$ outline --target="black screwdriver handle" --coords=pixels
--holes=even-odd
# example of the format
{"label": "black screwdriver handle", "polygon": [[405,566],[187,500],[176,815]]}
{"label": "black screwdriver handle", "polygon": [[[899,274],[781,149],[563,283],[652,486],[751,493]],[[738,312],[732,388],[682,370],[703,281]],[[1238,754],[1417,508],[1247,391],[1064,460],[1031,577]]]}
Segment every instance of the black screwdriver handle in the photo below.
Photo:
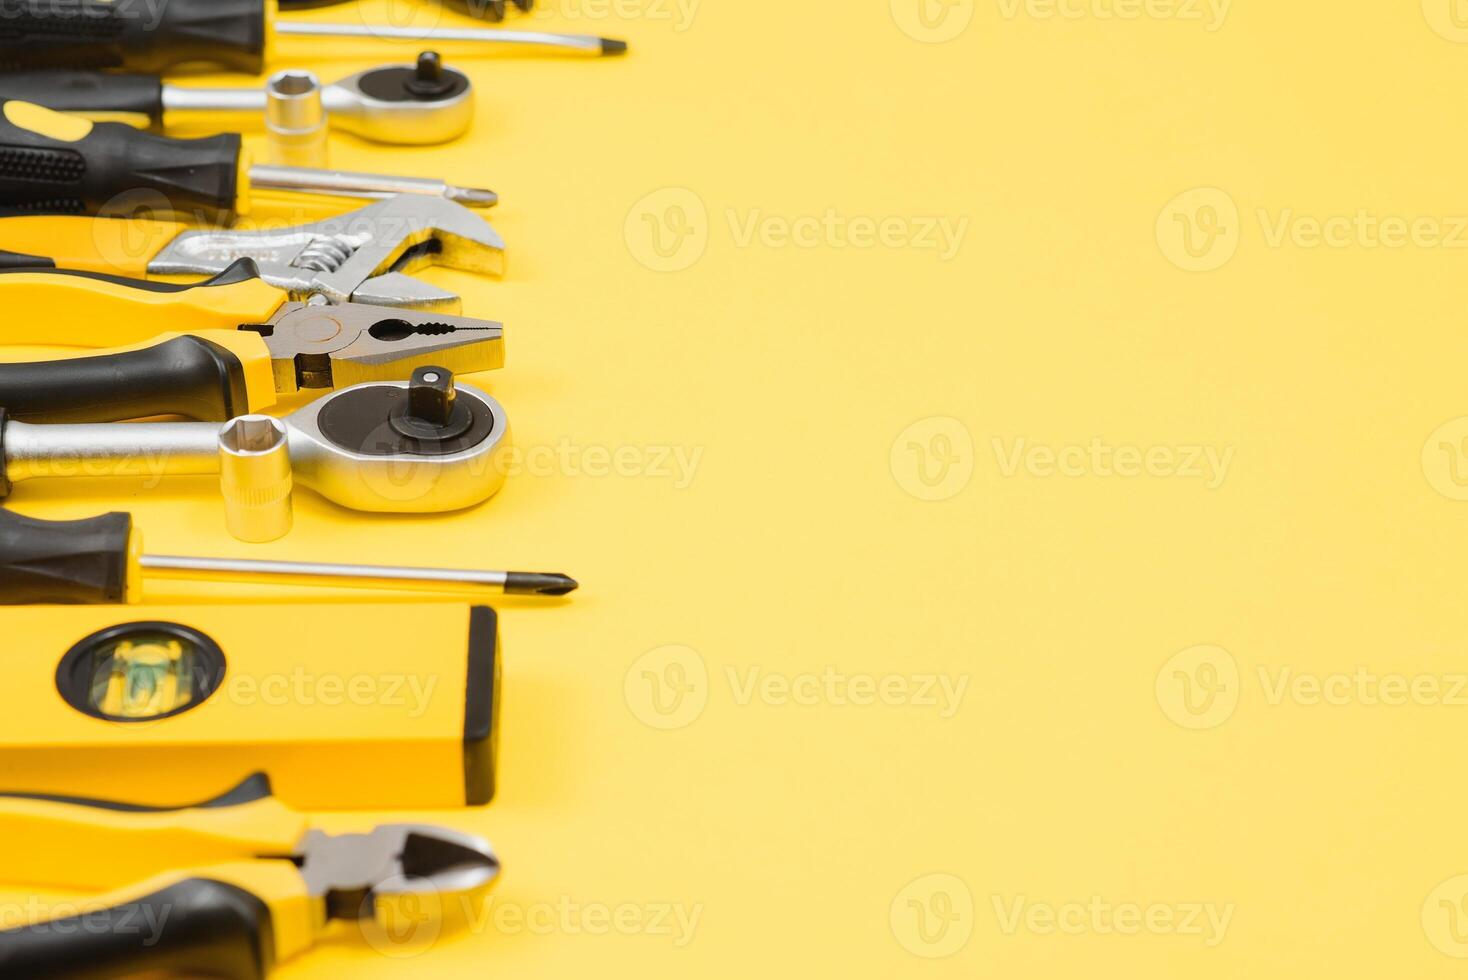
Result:
{"label": "black screwdriver handle", "polygon": [[250,410],[244,365],[234,353],[206,339],[182,334],[141,349],[73,358],[0,364],[0,404],[11,418],[19,421],[81,423],[118,421],[160,415],[178,415],[201,421],[226,421]]}
{"label": "black screwdriver handle", "polygon": [[0,507],[0,605],[120,603],[126,601],[131,569],[132,518],[128,513],[114,512],[83,520],[51,521],[30,518]]}
{"label": "black screwdriver handle", "polygon": [[233,214],[239,192],[241,142],[238,133],[195,139],[173,139],[114,122],[94,123],[19,100],[9,100],[0,105],[0,208],[16,212],[127,215],[143,204],[182,214],[203,213],[211,218]]}
{"label": "black screwdriver handle", "polygon": [[262,70],[269,26],[264,0],[71,0],[0,0],[0,66],[7,70],[44,67],[89,68],[122,68],[162,74],[179,65],[198,62],[253,74]]}
{"label": "black screwdriver handle", "polygon": [[163,114],[163,81],[158,75],[111,73],[97,71],[57,69],[0,74],[0,98],[28,101],[57,111],[89,112],[134,115],[144,118],[149,125],[161,125]]}

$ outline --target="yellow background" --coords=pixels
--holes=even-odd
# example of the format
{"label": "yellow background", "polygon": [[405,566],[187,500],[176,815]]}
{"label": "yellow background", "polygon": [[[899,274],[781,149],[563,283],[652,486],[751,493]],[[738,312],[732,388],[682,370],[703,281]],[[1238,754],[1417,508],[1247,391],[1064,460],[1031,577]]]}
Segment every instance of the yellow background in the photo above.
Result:
{"label": "yellow background", "polygon": [[[919,21],[915,1],[772,3],[549,0],[525,26],[625,36],[634,50],[622,61],[489,56],[469,64],[481,99],[473,138],[444,149],[389,150],[336,136],[336,165],[439,174],[503,194],[492,219],[512,249],[504,283],[441,272],[474,313],[506,321],[508,367],[483,381],[508,408],[520,446],[627,450],[636,473],[597,476],[563,465],[514,475],[496,501],[467,514],[405,519],[354,516],[301,492],[292,536],[253,550],[227,538],[206,481],[20,488],[13,504],[27,513],[72,517],[126,504],[154,550],[563,569],[585,583],[570,603],[501,602],[506,664],[501,795],[486,812],[429,815],[491,836],[506,863],[489,925],[388,945],[390,957],[347,935],[279,971],[281,977],[662,977],[1459,976],[1467,926],[1462,777],[1455,763],[1465,720],[1460,545],[1468,526],[1457,470],[1468,413],[1462,96],[1468,41],[1445,0],[1388,4],[1188,2],[936,0]],[[937,674],[967,685],[954,713],[919,703],[861,705],[822,687],[809,705],[742,691],[747,678],[819,676],[828,668],[873,682]],[[1007,920],[1019,902],[1065,914],[1073,903],[1232,910],[1222,936],[1158,926],[1135,935]],[[1070,475],[1006,460],[1019,439],[1027,446],[1157,449],[1153,473],[1127,477],[1068,453]],[[888,241],[863,246],[841,231],[781,244],[778,226],[831,210],[843,219],[890,220]],[[283,43],[275,64],[304,63],[331,77],[381,61],[377,48]],[[1356,670],[1440,682],[1443,695],[1375,705]],[[1375,246],[1360,215],[1420,222],[1410,242]],[[967,224],[955,256],[920,245],[928,218]],[[1274,690],[1283,672],[1335,684],[1341,704]],[[700,454],[690,483],[656,466],[658,446]],[[1231,455],[1219,482],[1191,475],[1191,446]],[[624,918],[602,935],[561,909]],[[699,917],[683,944],[660,907]],[[1311,222],[1336,218],[1331,243],[1311,247]],[[402,2],[361,6],[369,20],[406,14]]]}

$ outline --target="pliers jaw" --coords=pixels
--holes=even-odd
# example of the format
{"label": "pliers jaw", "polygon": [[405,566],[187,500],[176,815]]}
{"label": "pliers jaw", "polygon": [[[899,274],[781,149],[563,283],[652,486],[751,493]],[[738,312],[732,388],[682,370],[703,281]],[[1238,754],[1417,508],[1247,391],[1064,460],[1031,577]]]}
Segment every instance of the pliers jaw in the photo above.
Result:
{"label": "pliers jaw", "polygon": [[340,388],[373,381],[402,380],[420,366],[435,365],[459,374],[500,368],[504,364],[503,327],[498,322],[456,315],[446,315],[352,303],[313,305],[289,302],[281,306],[267,323],[244,325],[240,328],[261,333],[270,352],[277,393],[288,393],[311,388]]}
{"label": "pliers jaw", "polygon": [[493,884],[501,867],[490,843],[479,837],[442,827],[416,824],[383,824],[364,834],[331,835],[319,830],[308,831],[296,860],[311,896],[324,900],[327,919],[355,920],[375,917],[380,907],[402,896],[423,894],[473,896]]}

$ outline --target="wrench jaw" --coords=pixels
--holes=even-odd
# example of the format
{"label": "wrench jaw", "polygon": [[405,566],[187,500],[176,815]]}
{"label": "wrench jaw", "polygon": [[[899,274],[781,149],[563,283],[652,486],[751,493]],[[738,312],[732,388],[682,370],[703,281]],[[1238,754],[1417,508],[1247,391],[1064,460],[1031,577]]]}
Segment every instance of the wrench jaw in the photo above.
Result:
{"label": "wrench jaw", "polygon": [[258,328],[271,355],[276,391],[285,395],[306,388],[345,388],[369,382],[396,381],[409,377],[417,367],[436,365],[458,374],[497,369],[504,365],[503,327],[499,322],[466,317],[439,317],[419,311],[391,310],[355,303],[319,307],[295,303],[283,305],[269,323]]}
{"label": "wrench jaw", "polygon": [[287,291],[296,302],[321,297],[329,303],[357,302],[414,309],[457,311],[460,297],[406,274],[424,266],[437,265],[492,276],[504,275],[505,242],[492,226],[465,207],[444,199],[417,195],[399,195],[326,220],[282,229],[259,230],[201,229],[180,233],[148,262],[149,275],[214,275],[242,256],[255,260],[265,281]]}

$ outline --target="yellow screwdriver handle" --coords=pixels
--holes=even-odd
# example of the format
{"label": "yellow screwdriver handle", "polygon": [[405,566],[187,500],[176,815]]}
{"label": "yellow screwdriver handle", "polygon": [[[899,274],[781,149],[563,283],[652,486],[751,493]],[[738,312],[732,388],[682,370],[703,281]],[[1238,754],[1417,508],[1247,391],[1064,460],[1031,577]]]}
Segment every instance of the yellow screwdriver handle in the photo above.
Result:
{"label": "yellow screwdriver handle", "polygon": [[7,314],[0,326],[0,344],[102,347],[140,343],[166,331],[233,330],[242,325],[267,322],[288,296],[253,273],[253,263],[240,262],[209,280],[193,284],[177,285],[67,270],[0,270],[0,306]]}

